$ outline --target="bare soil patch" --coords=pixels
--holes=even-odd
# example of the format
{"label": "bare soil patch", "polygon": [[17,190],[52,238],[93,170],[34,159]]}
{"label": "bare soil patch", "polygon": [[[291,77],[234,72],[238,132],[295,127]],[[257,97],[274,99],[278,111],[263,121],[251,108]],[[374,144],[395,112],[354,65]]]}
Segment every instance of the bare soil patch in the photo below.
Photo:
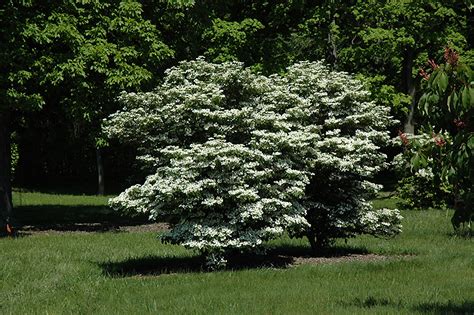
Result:
{"label": "bare soil patch", "polygon": [[409,257],[404,255],[399,255],[393,256],[373,254],[346,254],[348,255],[329,257],[293,257],[293,261],[292,265],[294,266],[308,264],[323,264],[349,262],[359,261],[372,262],[390,260],[404,258]]}

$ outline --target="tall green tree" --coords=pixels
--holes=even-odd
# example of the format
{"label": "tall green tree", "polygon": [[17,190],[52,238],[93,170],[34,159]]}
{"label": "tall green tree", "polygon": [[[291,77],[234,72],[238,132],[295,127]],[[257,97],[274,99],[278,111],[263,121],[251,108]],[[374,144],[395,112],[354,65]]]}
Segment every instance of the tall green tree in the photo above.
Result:
{"label": "tall green tree", "polygon": [[[114,110],[116,95],[122,90],[135,91],[153,81],[154,75],[163,64],[173,56],[173,51],[164,43],[158,30],[150,21],[144,18],[142,4],[138,1],[59,0],[47,3],[33,0],[26,2],[7,1],[2,3],[0,11],[1,19],[1,52],[0,59],[2,71],[0,77],[2,104],[0,110],[0,181],[2,196],[1,209],[9,209],[4,216],[7,221],[11,214],[10,158],[10,116],[20,111],[40,109],[46,101],[65,108],[65,119],[70,119],[79,136],[88,137],[91,146],[97,147],[97,162],[99,174],[99,193],[103,193],[103,171],[101,165],[99,127],[101,119]],[[189,1],[177,1],[177,5],[186,5]]]}
{"label": "tall green tree", "polygon": [[437,65],[432,59],[431,63],[432,67],[430,73],[421,70],[424,77],[423,94],[418,104],[425,120],[425,131],[432,134],[433,140],[418,148],[413,160],[419,164],[413,163],[413,167],[424,166],[430,158],[435,161],[434,176],[436,183],[441,183],[445,182],[451,184],[453,188],[455,212],[452,219],[453,226],[457,230],[463,222],[470,224],[474,216],[474,135],[474,71],[467,65],[463,64],[458,54],[452,48],[446,48],[444,55],[444,64]]}
{"label": "tall green tree", "polygon": [[470,6],[466,3],[455,1],[426,0],[368,1],[356,0],[342,4],[324,0],[322,5],[315,7],[312,16],[301,24],[301,32],[297,40],[311,42],[298,58],[324,56],[339,69],[363,74],[370,77],[381,76],[379,89],[384,85],[394,86],[396,90],[410,96],[412,100],[405,122],[405,130],[414,133],[414,124],[415,104],[417,96],[418,82],[415,78],[419,69],[426,61],[430,53],[439,51],[449,44],[460,51],[472,50],[472,43],[469,43],[469,28]]}
{"label": "tall green tree", "polygon": [[[13,111],[23,110],[26,111],[39,109],[44,104],[42,97],[38,93],[32,92],[26,92],[36,83],[27,81],[31,78],[31,73],[23,70],[22,63],[31,58],[29,49],[21,39],[21,22],[29,18],[31,12],[26,9],[29,3],[15,4],[11,1],[7,1],[0,4],[0,115],[0,223],[9,223],[12,213],[11,174],[11,117]],[[6,225],[2,224],[2,229]]]}
{"label": "tall green tree", "polygon": [[471,0],[461,1],[419,0],[388,0],[378,1],[352,0],[343,2],[331,0],[313,1],[293,0],[289,1],[228,1],[224,2],[204,1],[189,10],[181,10],[168,17],[167,22],[172,26],[168,37],[180,39],[175,47],[180,58],[188,59],[203,54],[213,61],[238,60],[265,73],[279,72],[295,61],[324,59],[336,69],[360,74],[379,102],[391,106],[398,119],[404,122],[408,131],[414,132],[415,101],[419,96],[419,81],[415,77],[429,55],[441,51],[448,43],[466,56],[472,55],[473,32],[471,28],[473,17]]}

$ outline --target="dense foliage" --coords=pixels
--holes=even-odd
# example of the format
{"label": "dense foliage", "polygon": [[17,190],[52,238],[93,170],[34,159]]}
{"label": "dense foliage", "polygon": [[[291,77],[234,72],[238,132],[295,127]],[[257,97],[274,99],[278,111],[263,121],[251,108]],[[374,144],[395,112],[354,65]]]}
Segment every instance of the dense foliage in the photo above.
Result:
{"label": "dense foliage", "polygon": [[447,182],[441,182],[436,174],[439,172],[439,160],[443,151],[439,150],[432,156],[420,160],[418,154],[423,148],[430,147],[433,141],[432,135],[425,133],[417,135],[405,134],[400,131],[398,142],[402,141],[403,147],[403,152],[395,157],[392,165],[397,174],[400,179],[397,185],[397,195],[401,199],[400,204],[403,208],[410,209],[437,208],[442,207],[453,206],[453,186]]}
{"label": "dense foliage", "polygon": [[[118,109],[115,97],[123,90],[133,92],[149,90],[163,78],[163,70],[183,60],[192,60],[201,55],[212,62],[239,61],[254,70],[265,74],[283,73],[289,65],[302,60],[325,60],[331,69],[357,74],[371,94],[370,98],[390,109],[392,114],[403,125],[391,127],[393,135],[398,128],[415,133],[424,119],[415,105],[421,95],[417,72],[427,59],[441,55],[444,45],[449,45],[461,53],[464,64],[472,66],[474,61],[474,20],[472,0],[354,0],[342,2],[333,0],[313,1],[220,1],[166,0],[162,1],[138,0],[56,0],[47,2],[35,0],[0,1],[0,155],[0,201],[11,200],[11,158],[18,159],[14,177],[15,185],[25,187],[66,187],[89,193],[103,192],[104,178],[108,178],[108,192],[118,192],[120,188],[140,180],[143,174],[136,171],[133,161],[134,151],[111,143],[107,149],[98,131],[102,118]],[[421,199],[409,192],[406,197],[416,202]],[[11,208],[4,203],[0,211]],[[427,187],[437,187],[433,180]],[[15,132],[14,144],[9,140]],[[429,190],[433,197],[439,192]],[[398,153],[385,150],[391,155]]]}
{"label": "dense foliage", "polygon": [[[20,157],[16,185],[43,185],[45,180],[59,186],[64,181],[93,181],[96,159],[94,150],[97,127],[104,116],[115,109],[114,95],[123,88],[134,91],[153,86],[162,76],[162,70],[181,60],[189,60],[204,54],[210,61],[238,60],[265,73],[277,73],[298,60],[325,60],[335,69],[361,74],[376,101],[392,108],[392,113],[402,122],[407,119],[408,107],[417,96],[418,83],[414,78],[419,67],[449,42],[464,55],[467,63],[472,63],[474,35],[470,1],[449,0],[395,1],[283,1],[270,2],[226,1],[201,1],[197,4],[187,0],[152,1],[90,0],[79,1],[57,0],[46,3],[34,0],[16,1],[7,0],[0,3],[0,68],[1,115],[11,122],[11,131],[17,131]],[[124,152],[113,150],[104,155],[105,176],[116,179],[119,169],[129,175],[128,161],[121,161]],[[36,109],[41,107],[42,113],[23,112],[19,109]]]}
{"label": "dense foliage", "polygon": [[[0,104],[0,189],[0,221],[11,221],[11,211],[3,215],[5,209],[11,209],[11,150],[10,137],[14,120],[18,129],[26,125],[35,125],[35,137],[43,136],[48,144],[62,138],[56,134],[66,134],[69,141],[73,139],[82,147],[82,152],[96,149],[99,184],[98,192],[103,194],[103,167],[99,146],[101,142],[98,137],[101,118],[114,111],[115,97],[121,89],[138,89],[153,79],[153,72],[160,64],[172,56],[172,51],[161,39],[156,26],[144,18],[142,4],[137,1],[51,1],[47,3],[32,0],[22,1],[2,1],[0,6],[0,96],[3,100]],[[36,141],[32,141],[34,153],[27,151],[23,158],[20,151],[20,166],[27,160],[37,160],[43,148],[38,149]],[[55,143],[47,149],[46,160],[58,160],[51,147],[62,153],[61,143]],[[45,109],[50,113],[45,119],[30,112]],[[20,142],[29,142],[20,138]],[[66,119],[66,124],[60,125]]]}
{"label": "dense foliage", "polygon": [[110,202],[114,208],[148,213],[154,220],[169,220],[173,228],[161,239],[203,251],[213,265],[219,265],[230,250],[253,249],[286,231],[298,236],[308,236],[314,248],[325,246],[334,237],[349,237],[359,233],[387,236],[398,233],[400,229],[400,217],[397,211],[385,209],[374,211],[367,200],[377,188],[368,179],[383,166],[385,156],[377,149],[389,139],[386,129],[391,120],[387,113],[389,109],[368,101],[368,93],[362,88],[362,84],[345,73],[331,72],[321,63],[302,62],[290,67],[284,76],[275,75],[267,77],[253,73],[239,63],[212,64],[200,59],[183,63],[167,71],[164,83],[150,93],[122,94],[121,99],[126,107],[110,117],[105,123],[105,131],[108,135],[138,146],[141,154],[139,158],[146,163],[150,173],[144,184],[134,185]]}
{"label": "dense foliage", "polygon": [[452,48],[446,48],[444,55],[444,64],[439,65],[433,60],[428,61],[431,67],[427,72],[422,69],[421,74],[424,79],[423,89],[424,93],[420,99],[419,106],[425,120],[424,133],[425,142],[416,138],[404,141],[412,169],[417,170],[430,166],[432,170],[432,179],[436,187],[449,187],[456,212],[452,219],[453,226],[457,229],[464,222],[470,222],[473,215],[474,193],[474,130],[473,126],[474,108],[474,73],[469,67],[461,62],[458,54]]}

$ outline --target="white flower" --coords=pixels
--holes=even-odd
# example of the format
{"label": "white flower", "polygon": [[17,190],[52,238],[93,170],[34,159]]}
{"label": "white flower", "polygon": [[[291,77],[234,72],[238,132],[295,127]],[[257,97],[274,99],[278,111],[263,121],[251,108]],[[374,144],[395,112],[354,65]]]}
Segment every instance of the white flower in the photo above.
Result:
{"label": "white flower", "polygon": [[170,219],[174,224],[170,232],[163,236],[164,240],[200,250],[217,262],[222,263],[222,253],[229,249],[253,249],[286,231],[302,236],[316,218],[309,217],[312,209],[324,214],[329,220],[315,224],[325,224],[324,229],[333,232],[328,237],[364,233],[388,235],[400,230],[398,211],[374,210],[366,201],[379,187],[367,180],[385,165],[385,156],[378,149],[389,141],[387,126],[392,122],[388,109],[368,100],[369,93],[363,89],[362,84],[346,73],[332,72],[320,62],[301,62],[289,67],[285,76],[275,75],[267,77],[253,73],[238,62],[213,64],[199,58],[167,70],[163,83],[151,93],[124,93],[119,97],[125,106],[123,110],[111,115],[104,123],[104,133],[136,146],[140,154],[138,158],[151,171],[144,184],[132,186],[110,202],[111,207],[147,213],[155,220]]}

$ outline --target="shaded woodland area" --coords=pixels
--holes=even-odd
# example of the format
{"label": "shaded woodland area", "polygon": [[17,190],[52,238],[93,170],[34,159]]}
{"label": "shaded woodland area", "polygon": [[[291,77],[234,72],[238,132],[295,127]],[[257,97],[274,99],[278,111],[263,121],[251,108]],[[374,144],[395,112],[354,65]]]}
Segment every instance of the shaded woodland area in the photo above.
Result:
{"label": "shaded woodland area", "polygon": [[149,91],[160,82],[164,70],[180,61],[205,56],[207,60],[215,62],[238,60],[255,70],[266,74],[282,72],[288,65],[301,60],[324,60],[335,69],[357,74],[364,80],[377,101],[391,106],[393,114],[401,123],[392,130],[403,129],[410,132],[415,131],[417,114],[412,106],[419,96],[418,89],[420,78],[417,73],[428,59],[440,60],[445,46],[449,45],[461,54],[464,62],[471,65],[474,59],[473,12],[469,1],[403,1],[311,1],[151,1],[54,1],[54,4],[32,1],[3,1],[0,7],[0,85],[2,132],[2,182],[8,191],[7,151],[10,144],[13,152],[13,186],[90,193],[105,193],[98,185],[98,172],[104,171],[105,192],[114,193],[141,179],[140,168],[134,164],[134,149],[103,141],[100,132],[101,120],[122,106],[115,101],[120,91]]}

